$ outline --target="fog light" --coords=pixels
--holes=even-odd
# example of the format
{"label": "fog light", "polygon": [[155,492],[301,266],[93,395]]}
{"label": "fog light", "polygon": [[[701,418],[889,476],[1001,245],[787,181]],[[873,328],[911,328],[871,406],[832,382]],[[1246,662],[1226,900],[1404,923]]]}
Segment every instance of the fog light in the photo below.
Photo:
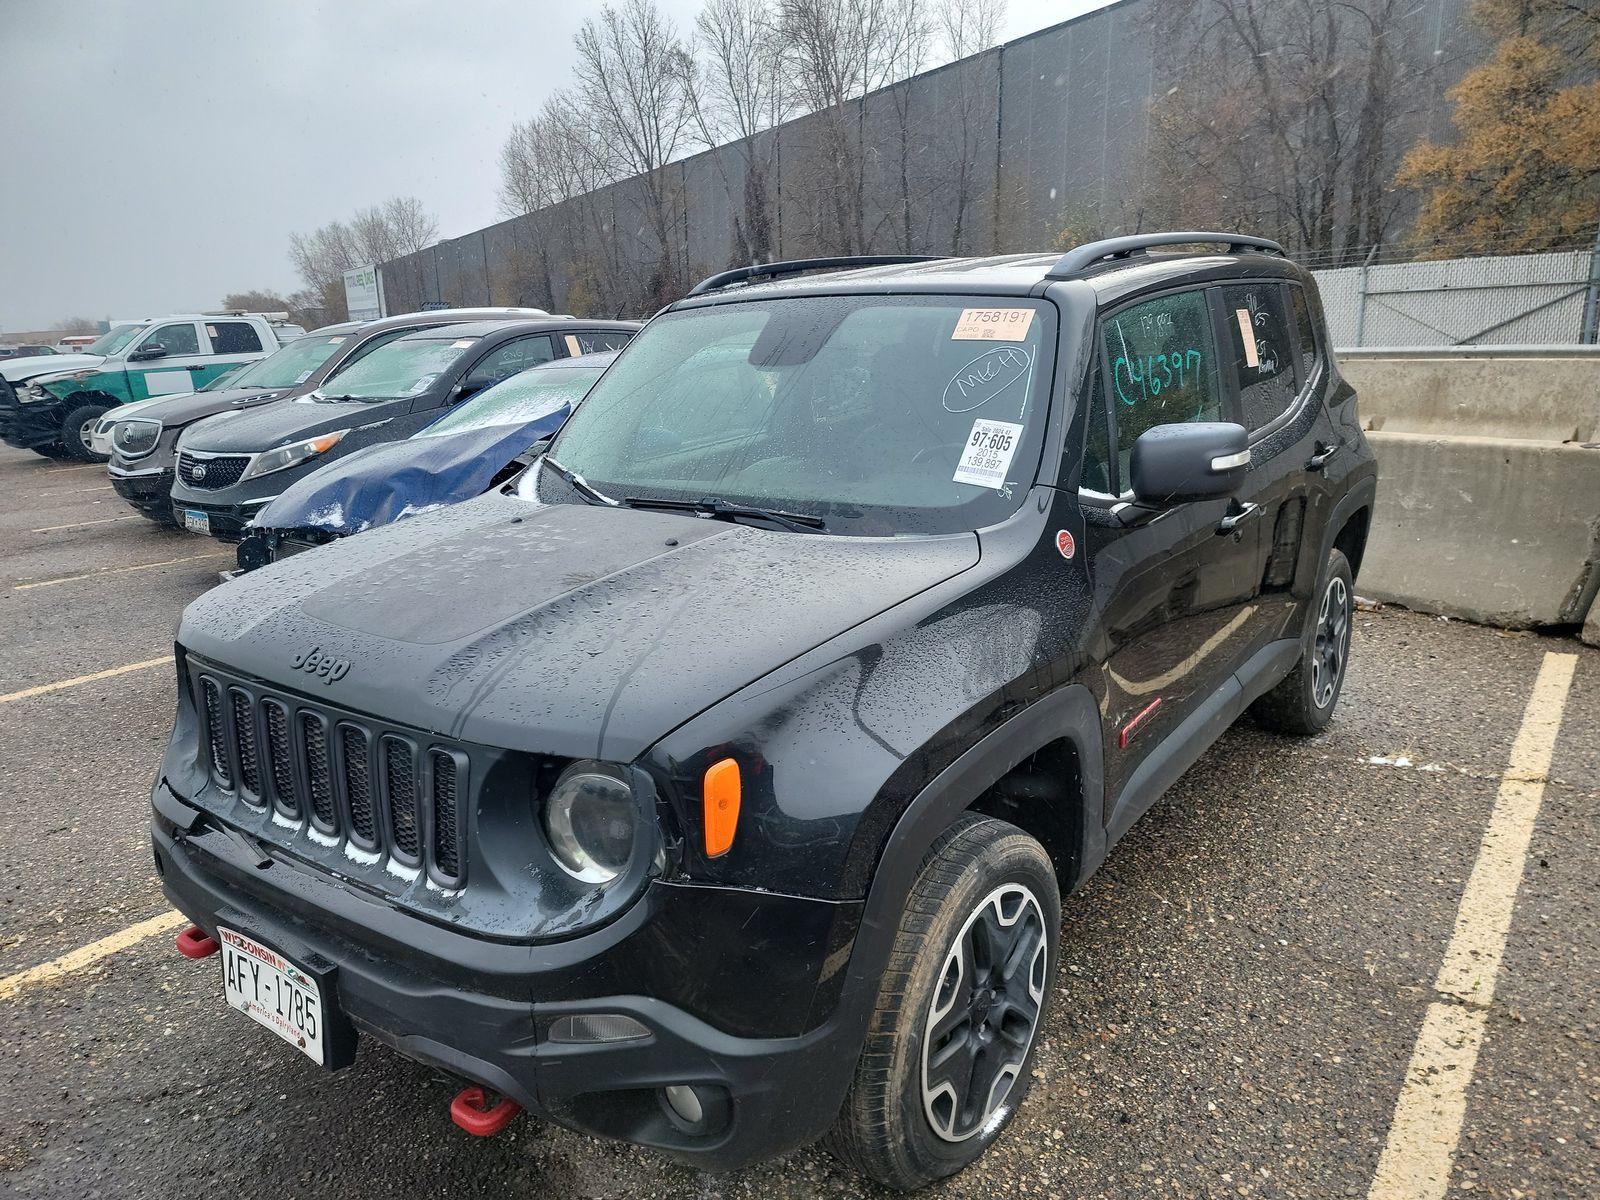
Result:
{"label": "fog light", "polygon": [[569,1044],[618,1042],[650,1037],[650,1030],[638,1020],[622,1014],[582,1014],[557,1018],[550,1027],[548,1037],[551,1042]]}
{"label": "fog light", "polygon": [[664,1096],[668,1105],[675,1114],[691,1126],[698,1126],[703,1122],[705,1115],[704,1107],[695,1089],[685,1085],[673,1085],[664,1088]]}

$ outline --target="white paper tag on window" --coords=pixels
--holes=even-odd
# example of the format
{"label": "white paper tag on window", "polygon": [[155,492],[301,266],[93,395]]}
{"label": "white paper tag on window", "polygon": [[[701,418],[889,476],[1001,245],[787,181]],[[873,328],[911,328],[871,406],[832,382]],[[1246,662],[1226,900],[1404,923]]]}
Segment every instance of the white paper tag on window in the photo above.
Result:
{"label": "white paper tag on window", "polygon": [[950,340],[988,340],[1025,341],[1036,311],[1029,307],[1009,307],[1005,308],[969,308],[962,311]]}
{"label": "white paper tag on window", "polygon": [[979,418],[975,421],[953,477],[953,481],[995,489],[1002,487],[1023,432],[1023,425]]}
{"label": "white paper tag on window", "polygon": [[1236,317],[1242,339],[1246,365],[1250,367],[1259,367],[1259,358],[1256,340],[1253,331],[1251,315],[1248,309],[1242,308],[1236,310]]}
{"label": "white paper tag on window", "polygon": [[451,343],[450,349],[461,349],[469,347],[474,344],[475,338],[468,338],[464,339],[459,339]]}

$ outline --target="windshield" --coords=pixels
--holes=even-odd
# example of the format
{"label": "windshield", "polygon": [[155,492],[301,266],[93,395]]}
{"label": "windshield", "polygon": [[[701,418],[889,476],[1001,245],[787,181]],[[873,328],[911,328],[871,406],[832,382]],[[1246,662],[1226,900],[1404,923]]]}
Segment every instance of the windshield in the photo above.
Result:
{"label": "windshield", "polygon": [[524,425],[564,408],[573,409],[599,378],[603,368],[587,367],[556,368],[540,367],[520,373],[486,390],[433,424],[412,436],[418,438],[442,436],[498,425]]}
{"label": "windshield", "polygon": [[383,346],[334,374],[323,384],[321,390],[328,397],[351,397],[359,399],[396,398],[424,391],[468,349],[476,343],[476,338],[467,337],[452,340],[403,338]]}
{"label": "windshield", "polygon": [[867,534],[968,531],[1003,519],[1015,510],[1036,472],[1045,418],[1053,322],[1047,304],[1009,299],[976,308],[970,298],[861,296],[800,298],[737,303],[665,314],[640,333],[561,431],[550,455],[608,496],[698,500],[704,496],[823,517],[831,530]]}
{"label": "windshield", "polygon": [[212,392],[232,389],[240,386],[239,381],[248,369],[248,365],[242,364],[225,372],[198,389],[199,392]]}
{"label": "windshield", "polygon": [[137,325],[123,325],[113,329],[82,349],[81,353],[101,355],[115,354],[124,348],[144,330],[145,326]]}
{"label": "windshield", "polygon": [[273,389],[292,387],[303,383],[348,340],[345,335],[313,336],[299,337],[270,355],[251,364],[231,381],[229,387]]}

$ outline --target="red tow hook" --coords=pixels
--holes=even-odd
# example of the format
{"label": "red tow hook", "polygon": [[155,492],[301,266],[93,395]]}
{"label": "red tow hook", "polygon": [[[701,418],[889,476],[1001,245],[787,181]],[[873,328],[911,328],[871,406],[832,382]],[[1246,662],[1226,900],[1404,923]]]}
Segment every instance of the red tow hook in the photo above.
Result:
{"label": "red tow hook", "polygon": [[490,1101],[490,1095],[484,1087],[473,1085],[462,1090],[453,1100],[450,1107],[450,1115],[455,1124],[470,1134],[481,1137],[493,1136],[503,1131],[521,1110],[520,1105],[502,1096]]}
{"label": "red tow hook", "polygon": [[200,927],[192,925],[177,933],[175,941],[178,952],[189,959],[200,959],[217,953],[220,947],[218,942],[206,934]]}

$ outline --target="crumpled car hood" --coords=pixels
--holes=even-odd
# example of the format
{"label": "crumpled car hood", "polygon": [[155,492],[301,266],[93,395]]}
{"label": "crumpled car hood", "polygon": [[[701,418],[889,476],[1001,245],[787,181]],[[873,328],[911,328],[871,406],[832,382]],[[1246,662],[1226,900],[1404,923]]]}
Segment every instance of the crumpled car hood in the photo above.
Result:
{"label": "crumpled car hood", "polygon": [[42,376],[96,369],[107,361],[103,356],[78,354],[64,355],[40,355],[7,359],[0,359],[0,376],[13,383]]}
{"label": "crumpled car hood", "polygon": [[345,536],[483,494],[499,471],[537,441],[558,429],[570,410],[565,406],[535,421],[519,425],[496,426],[436,437],[418,437],[366,447],[327,465],[296,482],[265,507],[251,524],[256,528],[286,530],[307,528]]}

